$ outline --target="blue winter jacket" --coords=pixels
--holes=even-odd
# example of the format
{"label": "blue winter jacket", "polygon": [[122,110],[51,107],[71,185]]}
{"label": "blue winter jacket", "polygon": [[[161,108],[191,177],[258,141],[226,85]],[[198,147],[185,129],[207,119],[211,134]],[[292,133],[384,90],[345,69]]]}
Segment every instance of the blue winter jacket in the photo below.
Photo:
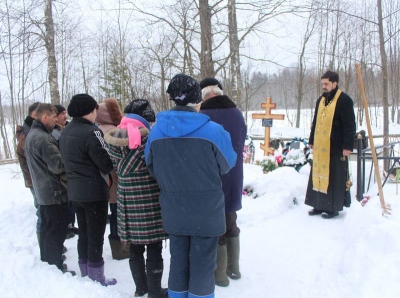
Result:
{"label": "blue winter jacket", "polygon": [[170,234],[180,235],[203,236],[210,237],[225,234],[225,219],[224,196],[221,183],[220,174],[226,174],[235,165],[237,156],[232,146],[230,135],[224,130],[222,126],[211,121],[208,116],[196,112],[192,107],[176,107],[171,110],[158,113],[156,123],[150,133],[145,149],[145,156],[148,169],[150,173],[157,181],[161,189],[160,200],[164,230]]}

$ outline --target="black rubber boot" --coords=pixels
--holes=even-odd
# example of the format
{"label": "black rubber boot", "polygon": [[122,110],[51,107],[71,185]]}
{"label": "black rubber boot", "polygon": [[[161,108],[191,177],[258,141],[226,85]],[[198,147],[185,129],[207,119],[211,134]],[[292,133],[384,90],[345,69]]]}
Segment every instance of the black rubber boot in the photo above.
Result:
{"label": "black rubber boot", "polygon": [[141,297],[148,293],[147,282],[144,257],[142,257],[134,256],[129,259],[129,263],[133,279],[135,283],[136,287],[135,293],[135,297]]}
{"label": "black rubber boot", "polygon": [[162,261],[152,262],[146,261],[147,276],[148,298],[163,298],[168,297],[168,294],[167,289],[161,287],[161,283],[163,272],[163,261],[161,260]]}

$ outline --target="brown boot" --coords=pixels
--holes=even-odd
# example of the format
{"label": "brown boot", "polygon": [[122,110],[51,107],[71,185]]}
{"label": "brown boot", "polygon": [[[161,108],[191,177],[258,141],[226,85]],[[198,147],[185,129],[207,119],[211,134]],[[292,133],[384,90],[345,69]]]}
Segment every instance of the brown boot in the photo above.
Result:
{"label": "brown boot", "polygon": [[130,256],[129,245],[126,245],[121,242],[121,241],[109,238],[110,245],[112,254],[112,258],[116,260],[120,260],[130,258]]}
{"label": "brown boot", "polygon": [[218,243],[217,254],[217,267],[215,271],[214,270],[215,283],[216,285],[221,287],[225,287],[229,286],[230,281],[226,273],[227,267],[227,249],[226,245],[219,245]]}

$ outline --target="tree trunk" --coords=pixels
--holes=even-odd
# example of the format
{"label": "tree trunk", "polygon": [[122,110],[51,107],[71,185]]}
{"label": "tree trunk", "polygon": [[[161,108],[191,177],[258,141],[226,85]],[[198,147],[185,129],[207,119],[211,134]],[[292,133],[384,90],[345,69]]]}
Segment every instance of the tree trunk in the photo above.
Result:
{"label": "tree trunk", "polygon": [[[11,153],[9,143],[7,137],[6,128],[4,118],[3,106],[2,105],[1,90],[0,92],[0,131],[3,142],[3,146],[4,154],[5,159],[10,159],[11,157]],[[1,160],[1,156],[0,154],[0,158]]]}
{"label": "tree trunk", "polygon": [[240,58],[239,51],[239,44],[237,23],[236,12],[236,0],[228,0],[228,13],[229,31],[230,57],[230,81],[231,99],[237,104],[239,108],[242,108],[240,104],[241,84]]}
{"label": "tree trunk", "polygon": [[[387,56],[385,48],[385,40],[383,24],[382,11],[382,0],[377,0],[378,12],[378,18],[379,40],[382,69],[382,73],[383,79],[382,83],[383,95],[382,102],[383,100],[383,117],[384,115],[383,123],[383,127],[384,145],[388,144],[389,126],[389,120],[388,97],[388,75]],[[387,169],[390,162],[385,159],[384,168]],[[388,151],[386,147],[384,151],[384,156],[388,156]]]}
{"label": "tree trunk", "polygon": [[47,54],[48,66],[48,75],[50,87],[50,91],[51,101],[52,104],[60,104],[60,96],[58,82],[58,73],[56,57],[55,50],[55,36],[53,19],[52,12],[52,0],[46,0],[45,5],[45,22],[44,20],[45,28],[45,46]]}
{"label": "tree trunk", "polygon": [[214,66],[212,56],[212,42],[211,13],[211,9],[209,5],[208,0],[200,0],[199,3],[200,27],[201,27],[201,49],[200,58],[201,78],[215,77]]}

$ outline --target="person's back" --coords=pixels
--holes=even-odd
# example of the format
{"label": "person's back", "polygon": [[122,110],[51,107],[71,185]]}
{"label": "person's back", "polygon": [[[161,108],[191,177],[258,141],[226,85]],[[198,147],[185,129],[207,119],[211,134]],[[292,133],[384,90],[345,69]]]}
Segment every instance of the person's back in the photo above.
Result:
{"label": "person's back", "polygon": [[[68,196],[71,201],[90,201],[109,200],[108,178],[108,174],[112,169],[112,163],[108,156],[106,151],[101,142],[104,142],[101,131],[96,127],[90,121],[80,117],[75,117],[63,131],[59,141],[62,158],[68,178]],[[81,195],[83,191],[85,195]]]}
{"label": "person's back", "polygon": [[237,224],[237,212],[242,208],[243,174],[243,156],[244,144],[246,136],[246,125],[241,111],[237,108],[235,103],[227,96],[223,95],[222,86],[219,81],[214,78],[206,78],[200,82],[203,101],[200,112],[209,116],[211,120],[223,126],[226,131],[230,134],[233,147],[237,155],[236,165],[232,168],[228,174],[221,176],[222,188],[224,193],[225,209],[226,233],[219,238],[217,256],[217,268],[215,271],[215,279],[216,285],[226,287],[230,282],[228,276],[232,279],[238,279],[242,277],[239,268],[240,243],[239,239],[240,229]]}
{"label": "person's back", "polygon": [[[220,175],[228,172],[232,165],[224,154],[231,145],[229,137],[229,143],[222,142],[229,136],[220,125],[210,121],[209,117],[189,110],[171,110],[157,114],[157,121],[151,132],[146,150],[151,150],[151,157],[147,159],[149,169],[158,182],[162,191],[160,200],[163,210],[163,219],[166,232],[181,235],[215,236],[223,234],[225,229],[224,214],[224,198],[221,183]],[[187,213],[191,213],[190,218]]]}
{"label": "person's back", "polygon": [[[113,259],[119,260],[129,258],[130,254],[129,247],[122,243],[119,235],[117,223],[117,192],[118,178],[116,172],[113,170],[110,175],[111,179],[109,191],[110,195],[109,203],[110,217],[109,223],[110,233],[108,237]],[[103,133],[105,135],[109,131],[116,128],[121,123],[122,115],[118,101],[114,98],[108,98],[99,104],[99,108],[97,112],[96,122],[99,128]]]}
{"label": "person's back", "polygon": [[164,268],[162,254],[162,241],[168,237],[163,230],[159,200],[160,190],[156,180],[150,174],[144,161],[144,148],[150,128],[150,122],[155,122],[155,115],[148,101],[143,99],[134,99],[124,110],[125,115],[117,129],[110,130],[105,136],[105,142],[109,144],[110,154],[114,162],[118,177],[118,229],[122,242],[129,244],[131,254],[129,264],[136,287],[135,296],[141,297],[147,293],[149,297],[159,298],[165,296],[166,289],[160,287]]}
{"label": "person's back", "polygon": [[107,219],[109,192],[108,185],[108,175],[113,169],[113,165],[108,153],[101,131],[94,124],[97,114],[98,104],[89,94],[77,94],[72,97],[67,109],[69,115],[74,118],[64,129],[59,141],[61,153],[67,176],[68,198],[73,203],[76,213],[79,229],[78,251],[79,265],[82,276],[88,276],[93,280],[100,282],[104,286],[113,285],[117,283],[116,279],[106,279],[104,275],[103,242]]}
{"label": "person's back", "polygon": [[210,121],[209,117],[198,113],[201,101],[201,92],[199,84],[189,76],[181,74],[175,76],[171,81],[166,91],[177,106],[170,111],[160,112],[157,116],[157,120],[150,133],[145,150],[146,163],[151,175],[156,178],[161,190],[160,201],[164,230],[169,234],[171,259],[168,290],[170,297],[182,297],[195,296],[214,297],[214,273],[218,236],[225,234],[224,198],[219,174],[226,174],[236,163],[236,154],[232,147],[230,136],[220,125]]}

